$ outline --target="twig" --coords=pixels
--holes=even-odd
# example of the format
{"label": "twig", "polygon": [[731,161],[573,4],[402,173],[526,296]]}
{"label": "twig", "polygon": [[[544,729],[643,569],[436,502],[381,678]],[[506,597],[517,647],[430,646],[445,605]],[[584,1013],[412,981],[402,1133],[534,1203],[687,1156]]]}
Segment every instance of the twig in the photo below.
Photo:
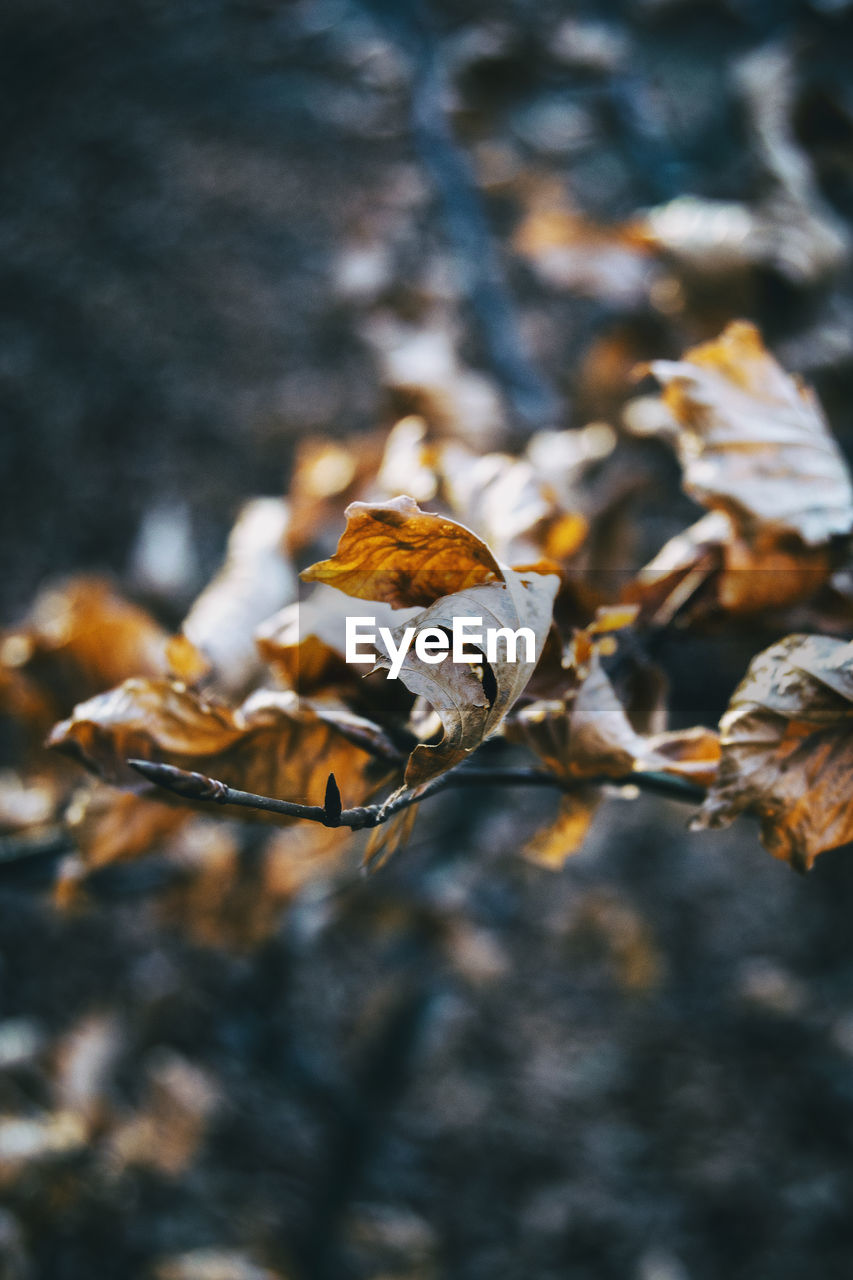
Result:
{"label": "twig", "polygon": [[485,785],[546,787],[569,791],[585,786],[628,786],[686,803],[701,803],[705,795],[704,789],[684,779],[660,773],[637,773],[618,778],[601,776],[568,780],[536,769],[485,769],[460,766],[434,779],[415,792],[408,791],[393,795],[383,803],[344,809],[334,774],[328,776],[324,806],[312,806],[242,791],[201,773],[185,771],[171,765],[131,759],[127,763],[150,782],[185,798],[232,805],[320,823],[328,827],[346,827],[357,830],[377,827],[401,811],[447,788]]}

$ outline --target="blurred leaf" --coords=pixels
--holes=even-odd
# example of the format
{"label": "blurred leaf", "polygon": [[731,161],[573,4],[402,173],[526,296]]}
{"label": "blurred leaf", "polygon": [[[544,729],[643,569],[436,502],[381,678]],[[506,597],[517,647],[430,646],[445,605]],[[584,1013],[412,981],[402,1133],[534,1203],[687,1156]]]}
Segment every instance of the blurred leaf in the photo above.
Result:
{"label": "blurred leaf", "polygon": [[729,512],[738,531],[750,536],[758,532],[796,535],[808,546],[817,546],[853,528],[853,495],[847,469],[814,393],[783,371],[763,345],[757,328],[742,321],[731,323],[718,339],[689,350],[680,362],[655,361],[648,367],[664,388],[664,401],[682,429],[676,443],[684,472],[684,489],[705,507]]}
{"label": "blurred leaf", "polygon": [[146,611],[119,596],[105,579],[81,576],[41,591],[20,626],[7,630],[0,638],[0,711],[31,722],[42,735],[59,715],[66,714],[75,703],[134,675],[151,676],[166,674],[168,633],[155,622]]}
{"label": "blurred leaf", "polygon": [[[229,695],[243,695],[260,669],[254,639],[255,627],[295,597],[297,582],[285,546],[290,517],[288,505],[279,499],[259,498],[245,504],[229,536],[224,564],[193,605],[183,623],[182,634],[212,665],[215,688]],[[172,648],[172,658],[181,664],[190,662],[190,670],[194,669],[190,650]],[[180,664],[175,674],[184,677]]]}
{"label": "blurred leaf", "polygon": [[694,824],[695,828],[726,826],[744,809],[760,817],[762,840],[770,852],[801,870],[809,869],[820,852],[853,840],[853,807],[850,784],[853,767],[853,643],[822,636],[792,635],[760,653],[752,662],[720,723],[722,755],[718,776]]}

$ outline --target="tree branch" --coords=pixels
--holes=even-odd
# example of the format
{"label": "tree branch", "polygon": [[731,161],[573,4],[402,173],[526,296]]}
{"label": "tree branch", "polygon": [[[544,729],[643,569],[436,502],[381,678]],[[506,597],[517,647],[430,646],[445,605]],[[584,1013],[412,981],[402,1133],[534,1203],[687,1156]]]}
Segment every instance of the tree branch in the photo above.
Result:
{"label": "tree branch", "polygon": [[227,804],[320,823],[330,828],[343,827],[358,830],[379,826],[401,811],[447,788],[490,785],[548,787],[570,792],[584,786],[630,786],[685,803],[698,804],[706,797],[704,789],[684,779],[661,773],[637,773],[619,778],[602,776],[574,779],[562,779],[550,773],[528,768],[488,769],[459,766],[425,784],[419,791],[395,794],[383,803],[344,809],[334,774],[329,774],[323,806],[313,806],[259,795],[230,787],[222,781],[162,763],[131,759],[126,762],[148,781],[186,799]]}

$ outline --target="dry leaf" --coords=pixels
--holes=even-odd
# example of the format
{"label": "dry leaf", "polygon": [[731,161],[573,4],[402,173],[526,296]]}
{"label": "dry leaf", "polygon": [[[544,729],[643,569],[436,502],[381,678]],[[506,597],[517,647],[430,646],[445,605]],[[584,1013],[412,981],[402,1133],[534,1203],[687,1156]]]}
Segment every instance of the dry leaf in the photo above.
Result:
{"label": "dry leaf", "polygon": [[166,841],[192,814],[192,810],[129,792],[119,792],[107,786],[96,785],[91,789],[83,790],[74,797],[64,817],[86,868],[101,867],[122,859],[129,859],[151,851],[160,842]]}
{"label": "dry leaf", "polygon": [[756,813],[761,819],[762,840],[770,852],[801,870],[809,869],[820,852],[853,840],[853,802],[850,783],[853,772],[853,643],[823,636],[791,635],[756,656],[720,723],[722,755],[718,777],[693,826],[697,828],[726,826],[744,809]]}
{"label": "dry leaf", "polygon": [[522,854],[527,860],[537,865],[553,871],[561,870],[569,857],[581,849],[601,799],[600,792],[592,787],[580,787],[561,797],[556,820],[536,832],[523,847]]}
{"label": "dry leaf", "polygon": [[301,575],[304,580],[325,583],[356,598],[389,603],[394,608],[429,605],[440,598],[501,577],[500,567],[488,547],[467,528],[443,516],[421,511],[412,498],[403,495],[383,503],[353,503],[346,509],[347,525],[333,557],[307,568]]}
{"label": "dry leaf", "polygon": [[[425,698],[439,715],[445,732],[438,745],[419,744],[411,753],[404,778],[406,788],[416,788],[464,760],[495,729],[524,690],[539,660],[551,623],[552,606],[559,579],[534,573],[524,576],[508,569],[500,571],[502,581],[482,584],[440,599],[411,622],[418,632],[429,627],[450,633],[455,618],[481,618],[483,630],[509,628],[514,632],[524,626],[534,633],[535,653],[528,661],[522,637],[514,660],[510,660],[506,637],[496,636],[497,660],[479,664],[455,663],[448,658],[439,664],[426,663],[410,648],[402,662],[399,677],[410,691]],[[405,625],[394,633],[394,645],[399,648]],[[379,665],[391,666],[390,658],[382,658]]]}
{"label": "dry leaf", "polygon": [[689,350],[680,362],[656,361],[649,368],[664,386],[665,417],[678,425],[675,443],[684,471],[683,484],[687,494],[710,509],[709,514],[669,543],[641,573],[628,597],[641,600],[658,625],[666,624],[702,587],[704,602],[737,614],[784,608],[812,597],[830,574],[829,541],[853,528],[853,492],[846,466],[813,392],[784,372],[763,345],[757,328],[745,322],[734,322],[714,341]]}
{"label": "dry leaf", "polygon": [[439,499],[452,515],[486,542],[498,560],[513,565],[532,562],[542,557],[564,561],[575,553],[586,537],[587,523],[580,509],[587,496],[580,483],[588,469],[612,451],[616,434],[602,423],[577,430],[537,432],[531,439],[522,458],[502,453],[477,454],[458,441],[431,440],[425,421],[410,416],[397,424],[390,433],[378,483],[388,494],[405,491],[420,500]]}
{"label": "dry leaf", "polygon": [[[304,695],[348,685],[352,696],[364,695],[370,679],[363,676],[364,668],[354,668],[346,665],[346,618],[354,612],[351,597],[319,583],[307,599],[290,604],[267,620],[257,629],[255,638],[261,656],[286,686]],[[370,612],[377,626],[392,627],[418,614],[419,609],[400,611],[381,601],[371,601]],[[389,691],[383,677],[384,695],[388,700]]]}
{"label": "dry leaf", "polygon": [[718,736],[710,730],[697,728],[644,736],[634,729],[602,665],[595,646],[583,655],[582,664],[566,676],[569,686],[562,698],[537,701],[516,711],[505,727],[506,737],[528,747],[555,776],[566,779],[605,777],[624,779],[634,772],[666,772],[705,784],[714,777],[719,756]]}
{"label": "dry leaf", "polygon": [[848,533],[853,525],[853,493],[844,461],[813,392],[784,372],[764,347],[756,327],[742,321],[731,323],[718,339],[687,351],[681,362],[655,361],[648,368],[665,388],[664,401],[682,428],[677,443],[687,493],[706,507],[729,511],[739,531],[749,534],[758,530],[797,535],[810,547],[824,543],[834,535]]}
{"label": "dry leaf", "polygon": [[[214,703],[177,683],[164,680],[129,680],[119,687],[78,706],[71,717],[54,728],[48,744],[71,755],[111,783],[139,788],[139,777],[125,764],[128,758],[155,760],[213,776],[236,788],[308,804],[322,804],[328,774],[334,771],[346,805],[362,804],[376,785],[373,756],[350,740],[356,728],[369,740],[375,727],[357,717],[346,715],[334,708],[316,708],[290,692],[259,690],[236,710]],[[376,739],[384,744],[384,735],[376,728]]]}

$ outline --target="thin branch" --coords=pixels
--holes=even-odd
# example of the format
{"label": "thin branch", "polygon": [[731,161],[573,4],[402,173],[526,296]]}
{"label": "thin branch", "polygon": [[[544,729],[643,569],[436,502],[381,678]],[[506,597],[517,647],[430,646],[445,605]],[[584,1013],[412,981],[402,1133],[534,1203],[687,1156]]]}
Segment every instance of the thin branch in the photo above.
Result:
{"label": "thin branch", "polygon": [[401,811],[447,788],[490,785],[548,787],[570,792],[584,786],[629,786],[689,804],[701,803],[705,795],[704,789],[684,779],[660,773],[637,773],[619,778],[600,776],[582,779],[564,779],[536,769],[485,769],[460,766],[432,780],[417,791],[395,794],[383,803],[344,809],[334,774],[328,776],[324,806],[312,806],[242,791],[201,773],[186,771],[167,764],[131,759],[127,763],[150,782],[184,798],[237,806],[320,823],[328,827],[346,827],[357,830],[379,826]]}

